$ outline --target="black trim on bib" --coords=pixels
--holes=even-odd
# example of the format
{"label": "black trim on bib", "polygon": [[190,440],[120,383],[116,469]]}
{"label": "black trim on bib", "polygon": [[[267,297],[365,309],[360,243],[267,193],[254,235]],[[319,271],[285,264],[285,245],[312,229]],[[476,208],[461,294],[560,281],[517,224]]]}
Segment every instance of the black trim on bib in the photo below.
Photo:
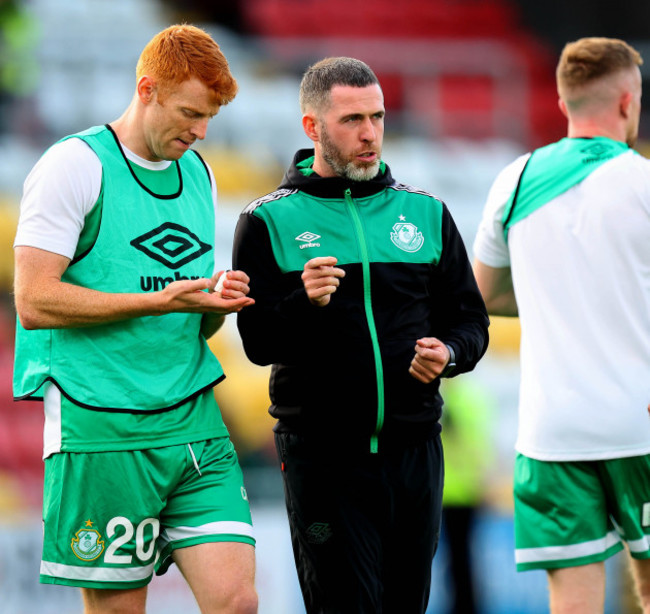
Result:
{"label": "black trim on bib", "polygon": [[155,193],[140,181],[133,169],[130,162],[124,152],[121,144],[115,132],[109,124],[105,124],[105,126],[112,135],[125,162],[133,178],[141,188],[153,197],[164,200],[171,200],[177,198],[182,194],[183,188],[183,181],[181,169],[178,160],[173,161],[176,166],[179,181],[179,187],[176,193],[168,195],[163,195]]}
{"label": "black trim on bib", "polygon": [[63,389],[56,379],[50,376],[46,377],[38,388],[24,395],[12,397],[14,401],[44,401],[44,394],[36,395],[35,393],[42,388],[45,383],[49,382],[57,387],[62,395],[71,402],[84,409],[94,411],[114,413],[137,414],[158,414],[173,410],[190,401],[213,388],[224,380],[226,376],[223,374],[212,382],[193,392],[181,400],[169,406],[152,410],[148,410],[133,408],[125,408],[103,407],[95,406],[81,402],[73,397]]}
{"label": "black trim on bib", "polygon": [[510,209],[503,223],[503,227],[506,228],[513,214],[518,196],[522,182],[523,176],[526,169],[532,157],[532,153],[526,161],[522,170],[519,177],[517,185],[515,191]]}

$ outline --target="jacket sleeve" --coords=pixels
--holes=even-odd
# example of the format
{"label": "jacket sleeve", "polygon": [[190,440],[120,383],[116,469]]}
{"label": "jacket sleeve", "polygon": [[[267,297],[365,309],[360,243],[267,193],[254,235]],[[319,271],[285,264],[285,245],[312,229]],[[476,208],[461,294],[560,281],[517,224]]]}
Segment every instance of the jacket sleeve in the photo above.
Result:
{"label": "jacket sleeve", "polygon": [[489,337],[488,332],[489,320],[486,308],[476,282],[463,240],[447,207],[443,205],[442,233],[443,249],[438,266],[432,269],[431,294],[435,299],[432,315],[432,327],[434,336],[453,347],[456,357],[456,368],[451,372],[451,376],[472,370],[487,350]]}
{"label": "jacket sleeve", "polygon": [[256,302],[237,314],[237,325],[247,357],[255,364],[264,365],[277,363],[290,364],[300,355],[300,343],[304,344],[307,319],[315,317],[317,308],[311,305],[300,279],[300,272],[287,274],[282,273],[275,259],[267,227],[263,220],[246,211],[240,215],[235,232],[233,247],[233,268],[244,271],[250,278],[250,295]]}

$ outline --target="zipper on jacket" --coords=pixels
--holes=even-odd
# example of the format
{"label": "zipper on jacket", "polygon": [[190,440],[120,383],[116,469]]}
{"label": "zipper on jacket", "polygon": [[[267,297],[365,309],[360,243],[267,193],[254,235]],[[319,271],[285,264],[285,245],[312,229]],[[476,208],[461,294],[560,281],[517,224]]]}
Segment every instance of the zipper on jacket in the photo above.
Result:
{"label": "zipper on jacket", "polygon": [[346,189],[344,194],[347,207],[353,221],[361,254],[364,303],[364,307],[372,344],[374,357],[377,387],[377,419],[375,429],[370,442],[370,450],[372,454],[378,452],[378,436],[382,429],[384,421],[384,412],[385,406],[383,368],[378,338],[372,307],[370,280],[370,265],[367,245],[360,216],[351,194],[350,189]]}

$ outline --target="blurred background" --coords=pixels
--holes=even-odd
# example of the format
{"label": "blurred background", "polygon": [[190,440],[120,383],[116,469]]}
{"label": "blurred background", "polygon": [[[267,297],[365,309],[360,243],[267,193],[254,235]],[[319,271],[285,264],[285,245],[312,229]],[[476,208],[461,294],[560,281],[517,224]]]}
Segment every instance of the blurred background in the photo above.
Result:
{"label": "blurred background", "polygon": [[[301,128],[297,93],[301,74],[309,64],[328,55],[351,55],[370,63],[383,85],[387,111],[384,157],[398,180],[433,192],[449,205],[470,252],[485,198],[495,174],[519,154],[564,136],[565,125],[556,103],[554,68],[564,42],[583,36],[612,36],[626,39],[647,58],[642,70],[646,87],[650,78],[650,3],[646,0],[545,0],[375,0],[371,3],[327,0],[0,0],[0,389],[0,614],[81,613],[78,590],[39,585],[42,410],[40,403],[13,404],[11,386],[15,313],[12,300],[13,241],[23,181],[43,150],[64,135],[116,119],[132,99],[136,61],[144,45],[156,32],[173,23],[189,22],[207,29],[219,42],[241,87],[238,96],[212,123],[206,140],[197,147],[215,170],[220,196],[218,258],[227,269],[235,223],[240,210],[251,200],[277,186],[296,149],[310,145]],[[443,538],[432,569],[433,583],[429,614],[536,614],[548,611],[545,572],[514,572],[511,484],[518,387],[518,320],[495,318],[492,323],[489,353],[473,373],[445,383],[444,441],[448,463]],[[228,375],[216,392],[244,468],[258,540],[258,587],[262,614],[300,614],[304,612],[296,580],[271,432],[273,421],[268,415],[267,369],[252,366],[244,356],[232,318],[211,343]],[[176,569],[151,584],[149,611],[163,614],[199,612]],[[608,560],[607,613],[634,613],[624,554]],[[645,112],[638,151],[647,156],[650,123]],[[455,592],[455,577],[464,581]],[[456,592],[465,599],[454,604]]]}

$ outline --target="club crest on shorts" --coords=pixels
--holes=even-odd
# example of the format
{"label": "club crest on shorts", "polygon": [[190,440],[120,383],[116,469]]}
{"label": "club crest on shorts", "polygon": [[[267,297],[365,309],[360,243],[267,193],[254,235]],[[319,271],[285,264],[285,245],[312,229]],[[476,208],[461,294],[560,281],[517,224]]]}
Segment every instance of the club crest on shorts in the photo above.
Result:
{"label": "club crest on shorts", "polygon": [[400,214],[400,221],[392,226],[391,240],[395,246],[404,251],[411,253],[417,252],[422,246],[424,242],[423,235],[414,224],[405,221],[406,218]]}
{"label": "club crest on shorts", "polygon": [[308,527],[306,533],[307,542],[314,544],[323,544],[332,536],[333,532],[329,523],[315,522]]}
{"label": "club crest on shorts", "polygon": [[103,552],[105,543],[101,538],[101,534],[96,529],[92,528],[92,521],[88,519],[85,523],[85,527],[76,532],[74,537],[71,542],[71,548],[76,557],[85,561],[91,561],[97,559]]}

